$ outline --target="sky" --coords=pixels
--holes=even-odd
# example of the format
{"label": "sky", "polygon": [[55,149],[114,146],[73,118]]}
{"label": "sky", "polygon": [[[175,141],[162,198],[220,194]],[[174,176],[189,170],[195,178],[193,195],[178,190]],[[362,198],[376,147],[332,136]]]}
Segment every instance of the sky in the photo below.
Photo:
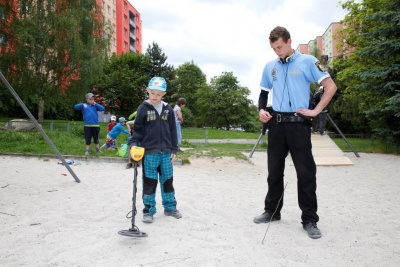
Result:
{"label": "sky", "polygon": [[216,76],[220,76],[224,72],[232,72],[238,80],[240,85],[248,88],[251,92],[249,97],[256,105],[260,91],[259,85],[263,68],[267,62],[277,57],[271,48],[268,40],[269,34],[274,27],[281,26],[287,28],[291,35],[292,41],[292,48],[296,49],[299,44],[306,44],[318,36],[322,36],[332,22],[338,22],[343,19],[346,14],[337,0],[310,0],[304,1],[290,0],[167,0],[128,0],[141,15],[142,25],[142,42],[143,54],[153,42],[157,43],[168,58],[167,63],[177,68],[184,63],[193,61],[203,72],[207,77],[207,81]]}

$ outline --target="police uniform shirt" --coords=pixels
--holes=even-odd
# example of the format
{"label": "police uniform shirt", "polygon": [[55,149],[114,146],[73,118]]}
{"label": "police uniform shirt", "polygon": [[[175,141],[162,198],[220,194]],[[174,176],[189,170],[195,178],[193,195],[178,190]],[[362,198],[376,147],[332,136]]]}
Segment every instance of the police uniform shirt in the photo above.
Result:
{"label": "police uniform shirt", "polygon": [[310,82],[316,82],[321,83],[326,78],[330,77],[329,73],[325,70],[318,60],[313,56],[299,53],[296,50],[288,63],[283,64],[279,58],[275,60],[268,62],[264,68],[260,84],[261,90],[272,91],[273,107],[274,110],[280,112],[294,112],[300,108],[308,108],[309,104],[309,98]]}

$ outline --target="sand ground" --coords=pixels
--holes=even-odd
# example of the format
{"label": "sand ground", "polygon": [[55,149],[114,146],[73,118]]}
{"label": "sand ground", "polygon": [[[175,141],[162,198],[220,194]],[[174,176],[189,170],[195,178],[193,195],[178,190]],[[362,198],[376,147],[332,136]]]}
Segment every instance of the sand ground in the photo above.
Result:
{"label": "sand ground", "polygon": [[191,158],[191,165],[174,166],[174,182],[178,207],[184,217],[179,220],[164,216],[159,189],[157,193],[158,211],[152,224],[142,223],[141,178],[139,174],[137,226],[149,236],[137,239],[120,236],[117,231],[130,228],[130,220],[125,217],[131,209],[133,170],[125,170],[125,163],[86,162],[72,168],[82,182],[77,184],[65,167],[57,164],[58,160],[52,159],[0,156],[0,266],[400,266],[400,156],[362,153],[359,159],[351,153],[345,153],[353,162],[354,166],[317,168],[319,212],[320,220],[318,225],[324,236],[320,239],[314,240],[309,238],[300,223],[300,210],[297,203],[296,175],[291,159],[287,159],[285,177],[287,183],[281,221],[273,222],[266,233],[267,224],[253,224],[253,217],[263,212],[263,203],[267,188],[266,152],[255,152],[251,160]]}

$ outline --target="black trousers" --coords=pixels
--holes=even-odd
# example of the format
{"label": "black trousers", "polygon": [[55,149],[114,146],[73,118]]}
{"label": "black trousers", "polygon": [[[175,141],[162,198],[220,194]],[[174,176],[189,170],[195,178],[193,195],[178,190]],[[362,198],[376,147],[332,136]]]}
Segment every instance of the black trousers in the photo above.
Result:
{"label": "black trousers", "polygon": [[317,214],[316,179],[316,166],[311,150],[312,146],[311,141],[311,131],[310,127],[303,123],[297,122],[278,122],[274,121],[269,125],[268,140],[268,191],[265,200],[265,210],[271,214],[276,210],[276,215],[279,215],[283,205],[283,197],[278,207],[279,199],[283,193],[284,187],[284,178],[285,160],[289,152],[290,152],[296,170],[297,176],[298,203],[302,213],[302,223],[313,222],[318,222],[319,218]]}

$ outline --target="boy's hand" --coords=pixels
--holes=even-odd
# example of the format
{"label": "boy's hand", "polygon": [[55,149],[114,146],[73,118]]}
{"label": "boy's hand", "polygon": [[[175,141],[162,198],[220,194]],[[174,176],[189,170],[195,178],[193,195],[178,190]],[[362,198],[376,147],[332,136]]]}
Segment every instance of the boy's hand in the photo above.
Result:
{"label": "boy's hand", "polygon": [[83,104],[84,108],[87,108],[87,105],[85,104]]}
{"label": "boy's hand", "polygon": [[176,159],[176,154],[171,154],[171,163],[173,163]]}

